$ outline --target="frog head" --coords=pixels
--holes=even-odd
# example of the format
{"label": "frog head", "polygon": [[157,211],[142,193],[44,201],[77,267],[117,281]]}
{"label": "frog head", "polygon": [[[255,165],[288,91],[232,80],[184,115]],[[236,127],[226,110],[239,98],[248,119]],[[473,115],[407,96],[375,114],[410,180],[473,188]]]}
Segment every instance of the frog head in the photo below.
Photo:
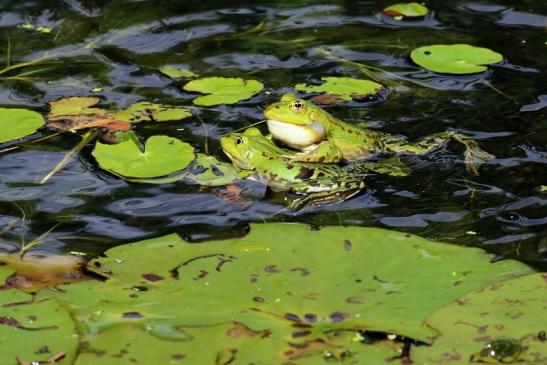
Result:
{"label": "frog head", "polygon": [[280,149],[276,146],[256,128],[252,127],[247,129],[242,133],[232,133],[222,136],[220,140],[221,146],[224,152],[237,167],[244,170],[252,170],[259,164],[267,160],[272,156],[279,155]]}
{"label": "frog head", "polygon": [[291,147],[299,149],[319,142],[326,139],[325,122],[328,121],[328,113],[310,102],[297,98],[293,93],[287,93],[282,96],[280,101],[270,105],[264,111],[270,133],[277,139],[281,140]]}

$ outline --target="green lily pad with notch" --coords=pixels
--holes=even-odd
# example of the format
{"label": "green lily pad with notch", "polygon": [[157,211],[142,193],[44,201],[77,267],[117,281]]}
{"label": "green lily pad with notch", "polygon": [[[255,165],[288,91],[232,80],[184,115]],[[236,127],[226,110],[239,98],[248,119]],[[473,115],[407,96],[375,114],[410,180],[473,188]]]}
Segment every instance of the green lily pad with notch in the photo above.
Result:
{"label": "green lily pad with notch", "polygon": [[[541,364],[547,363],[547,343],[537,336],[545,329],[545,320],[547,316],[547,273],[536,273],[496,283],[476,290],[433,313],[426,321],[427,325],[437,330],[440,334],[431,347],[419,347],[413,350],[413,361],[419,364],[446,364],[467,362],[473,356],[476,362],[496,363]],[[493,356],[486,356],[496,345],[498,341],[498,347],[505,348],[506,353],[499,351]]]}
{"label": "green lily pad with notch", "polygon": [[97,142],[92,154],[96,160],[100,167],[115,174],[127,177],[146,178],[168,175],[174,172],[186,168],[194,158],[194,150],[192,146],[175,138],[161,135],[150,137],[147,141],[142,152],[135,140],[131,139],[113,145]]}
{"label": "green lily pad with notch", "polygon": [[428,70],[440,73],[455,74],[467,74],[483,72],[488,69],[485,65],[489,65],[501,62],[504,58],[501,54],[487,48],[477,47],[466,44],[461,44],[445,45],[439,44],[420,47],[412,51],[410,55],[413,62]]}
{"label": "green lily pad with notch", "polygon": [[47,117],[55,117],[73,115],[86,115],[91,114],[101,116],[107,115],[107,110],[93,107],[100,102],[100,98],[96,97],[69,97],[54,101],[49,102],[50,106],[50,111]]}
{"label": "green lily pad with notch", "polygon": [[151,103],[152,102],[140,102],[130,106],[129,108],[119,111],[114,115],[114,119],[134,123],[148,121],[155,121],[157,122],[181,120],[190,117],[192,114],[188,109],[184,108]]}
{"label": "green lily pad with notch", "polygon": [[381,12],[385,15],[392,17],[397,20],[405,18],[412,18],[423,17],[427,15],[429,11],[427,7],[419,3],[413,2],[408,3],[398,3],[387,7]]}
{"label": "green lily pad with notch", "polygon": [[208,95],[195,98],[192,102],[197,105],[208,106],[222,104],[234,104],[242,100],[249,99],[263,89],[263,84],[256,80],[248,80],[240,78],[212,77],[208,77],[190,81],[182,88],[187,91],[193,91],[203,93]]}
{"label": "green lily pad with notch", "polygon": [[334,95],[339,97],[343,100],[362,99],[370,95],[377,94],[383,87],[383,85],[369,80],[355,79],[344,77],[322,77],[321,80],[325,82],[320,85],[314,85],[298,84],[293,87],[297,90],[312,93],[324,93],[330,95]]}
{"label": "green lily pad with notch", "polygon": [[[61,307],[54,297],[46,297],[38,301],[33,301],[33,296],[22,292],[16,289],[2,289],[0,293],[0,305],[1,309],[0,318],[0,358],[3,364],[17,364],[26,361],[27,363],[45,361],[57,353],[65,352],[65,362],[70,363],[74,360],[78,343],[78,335],[74,324],[69,313]],[[4,283],[5,279],[14,272],[0,265],[0,274],[1,282]],[[18,362],[17,358],[22,360]]]}
{"label": "green lily pad with notch", "polygon": [[43,118],[39,113],[25,109],[13,108],[0,108],[0,143],[6,142],[22,138],[26,136],[34,133],[46,123]]}
{"label": "green lily pad with notch", "polygon": [[[175,234],[116,247],[88,264],[88,269],[106,277],[106,281],[90,281],[64,287],[58,298],[84,330],[83,336],[90,339],[90,347],[113,353],[120,348],[119,340],[109,348],[109,341],[100,337],[118,329],[112,337],[132,336],[134,325],[159,340],[180,342],[195,337],[193,356],[200,360],[193,363],[207,363],[210,355],[227,348],[223,341],[215,342],[210,339],[225,336],[223,330],[200,339],[192,334],[192,329],[231,323],[238,323],[253,331],[265,334],[253,338],[255,359],[262,359],[261,344],[271,341],[280,341],[294,350],[318,342],[327,345],[320,348],[322,354],[346,350],[351,353],[361,342],[359,329],[392,333],[425,341],[431,340],[438,333],[423,325],[423,321],[437,310],[475,289],[506,279],[533,272],[526,265],[509,260],[490,263],[491,255],[481,250],[434,242],[412,235],[375,228],[343,227],[327,227],[315,232],[308,225],[274,223],[270,224],[251,224],[251,232],[244,237],[198,244],[187,243]],[[273,357],[258,363],[278,364],[290,360],[291,352],[280,351]],[[136,348],[126,358],[144,359],[146,355]],[[339,331],[349,335],[337,342],[329,337]],[[384,351],[373,345],[368,351],[378,351],[379,357],[388,358]],[[304,358],[291,360],[295,364],[309,364]]]}
{"label": "green lily pad with notch", "polygon": [[159,71],[165,75],[173,79],[188,78],[194,78],[198,77],[198,75],[192,71],[187,68],[182,67],[175,65],[164,65],[159,68]]}

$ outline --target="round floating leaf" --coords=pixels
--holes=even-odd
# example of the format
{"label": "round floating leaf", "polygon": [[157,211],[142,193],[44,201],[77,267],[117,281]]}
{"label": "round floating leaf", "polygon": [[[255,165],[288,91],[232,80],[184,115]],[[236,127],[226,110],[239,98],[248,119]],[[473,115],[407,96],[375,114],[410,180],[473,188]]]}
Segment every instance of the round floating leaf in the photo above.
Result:
{"label": "round floating leaf", "polygon": [[193,78],[198,77],[198,75],[189,69],[174,65],[167,65],[159,67],[159,71],[162,73],[173,79],[182,78]]}
{"label": "round floating leaf", "polygon": [[189,91],[194,91],[204,93],[209,95],[199,97],[193,100],[193,104],[207,106],[221,104],[233,104],[251,97],[263,89],[263,84],[255,80],[247,80],[240,78],[209,77],[190,81],[184,86],[184,90]]}
{"label": "round floating leaf", "polygon": [[385,8],[383,11],[383,14],[393,17],[398,20],[404,18],[409,18],[422,17],[426,16],[428,12],[428,8],[421,4],[414,2],[409,3],[398,3]]}
{"label": "round floating leaf", "polygon": [[[71,317],[67,311],[61,307],[55,298],[44,298],[34,301],[32,296],[15,289],[4,289],[0,291],[0,305],[2,309],[0,315],[0,358],[3,364],[18,364],[43,361],[44,362],[56,354],[65,353],[65,361],[70,364],[74,360],[78,343],[78,335]],[[0,277],[5,278],[14,272],[0,265]]]}
{"label": "round floating leaf", "polygon": [[345,78],[347,77],[322,77],[321,80],[326,81],[320,85],[315,85],[297,84],[294,88],[299,91],[310,92],[324,93],[337,96],[344,100],[358,99],[362,99],[370,95],[378,93],[383,87],[381,84],[368,80]]}
{"label": "round floating leaf", "polygon": [[439,310],[427,319],[426,323],[441,334],[430,347],[417,347],[413,352],[413,362],[420,364],[449,364],[456,360],[466,363],[473,356],[475,362],[495,363],[542,364],[547,363],[547,344],[538,337],[541,332],[545,333],[545,320],[547,316],[547,277],[545,273],[537,273],[494,284],[474,291]]}
{"label": "round floating leaf", "polygon": [[452,45],[433,45],[421,47],[414,50],[410,53],[411,58],[415,63],[428,70],[441,73],[456,74],[466,74],[482,72],[487,69],[486,65],[498,63],[504,59],[502,55],[487,48],[477,47],[466,44],[456,44]]}
{"label": "round floating leaf", "polygon": [[103,116],[107,114],[106,110],[92,107],[100,102],[100,99],[97,97],[68,97],[70,98],[65,98],[55,101],[49,102],[50,106],[50,112],[48,117],[54,117],[72,115],[93,114]]}
{"label": "round floating leaf", "polygon": [[126,109],[122,110],[115,114],[114,119],[134,123],[146,121],[155,121],[159,122],[180,120],[192,116],[191,112],[187,108],[176,107],[146,102],[139,102]]}
{"label": "round floating leaf", "polygon": [[100,167],[120,176],[143,178],[155,177],[167,175],[184,168],[194,159],[193,147],[187,143],[181,141],[175,138],[160,135],[150,137],[147,141],[143,152],[132,138],[117,144],[110,145],[97,142],[92,154],[97,161]]}
{"label": "round floating leaf", "polygon": [[9,141],[21,138],[36,132],[41,127],[46,123],[43,118],[39,113],[25,109],[7,108],[0,108],[0,143]]}
{"label": "round floating leaf", "polygon": [[[282,341],[283,345],[321,342],[324,346],[321,352],[352,350],[360,336],[358,330],[371,330],[408,336],[415,339],[430,340],[437,333],[423,325],[423,321],[435,311],[472,290],[497,281],[533,272],[523,264],[510,260],[490,263],[490,255],[481,250],[433,242],[411,235],[374,228],[328,227],[315,232],[303,224],[251,224],[251,232],[245,237],[202,244],[188,244],[175,234],[112,248],[102,257],[89,263],[88,269],[109,278],[105,281],[83,282],[65,287],[60,298],[73,313],[75,318],[89,334],[97,334],[92,341],[100,341],[102,348],[112,354],[121,344],[118,340],[114,348],[108,348],[109,341],[101,339],[101,333],[118,328],[116,336],[130,336],[135,326],[147,330],[153,337],[190,341],[192,348],[202,348],[203,352],[194,353],[202,360],[193,363],[207,363],[208,356],[227,348],[223,342],[213,345],[210,339],[226,335],[221,331],[210,335],[207,344],[191,332],[193,328],[229,323],[238,323],[255,332],[268,334],[254,336],[255,349],[268,340]],[[291,360],[289,351],[277,351],[271,362],[276,364]],[[330,336],[335,331],[347,332],[349,339],[333,345]],[[260,359],[261,351],[254,350],[255,360]],[[294,359],[295,364],[310,363]],[[379,350],[374,345],[370,351]]]}

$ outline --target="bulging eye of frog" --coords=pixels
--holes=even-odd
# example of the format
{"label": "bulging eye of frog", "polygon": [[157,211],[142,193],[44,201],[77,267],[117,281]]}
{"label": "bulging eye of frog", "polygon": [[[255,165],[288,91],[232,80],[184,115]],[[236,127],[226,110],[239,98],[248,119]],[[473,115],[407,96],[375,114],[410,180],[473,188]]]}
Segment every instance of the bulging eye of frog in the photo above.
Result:
{"label": "bulging eye of frog", "polygon": [[238,137],[235,142],[237,146],[238,145],[239,145],[243,143],[243,139],[240,137]]}
{"label": "bulging eye of frog", "polygon": [[299,99],[298,99],[293,102],[292,102],[290,106],[290,110],[294,113],[299,114],[303,112],[304,112],[305,108],[304,103]]}

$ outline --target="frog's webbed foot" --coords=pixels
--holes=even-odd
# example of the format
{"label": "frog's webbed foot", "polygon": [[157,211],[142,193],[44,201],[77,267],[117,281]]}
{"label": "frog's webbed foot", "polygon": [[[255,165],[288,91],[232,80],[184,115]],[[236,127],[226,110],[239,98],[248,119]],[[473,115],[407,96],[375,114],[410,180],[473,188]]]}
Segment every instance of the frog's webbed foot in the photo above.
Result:
{"label": "frog's webbed foot", "polygon": [[344,159],[342,152],[338,147],[331,142],[325,141],[318,144],[307,147],[301,152],[297,153],[293,156],[290,157],[293,161],[306,162],[338,163]]}
{"label": "frog's webbed foot", "polygon": [[466,150],[464,154],[464,162],[466,166],[467,171],[472,174],[478,175],[478,169],[481,164],[489,160],[494,158],[494,156],[485,151],[481,149],[475,141],[470,140],[467,142],[473,142],[466,144]]}

